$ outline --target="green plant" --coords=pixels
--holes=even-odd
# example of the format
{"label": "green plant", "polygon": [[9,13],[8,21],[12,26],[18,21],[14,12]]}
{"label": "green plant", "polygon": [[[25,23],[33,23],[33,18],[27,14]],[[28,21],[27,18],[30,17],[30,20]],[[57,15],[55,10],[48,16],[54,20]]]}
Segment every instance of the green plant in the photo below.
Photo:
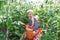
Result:
{"label": "green plant", "polygon": [[[59,10],[60,7],[59,6],[53,6],[55,7],[51,6],[53,4],[54,5],[54,3],[50,1],[47,0],[47,3],[45,4],[39,4],[39,7],[37,3],[36,4],[32,2],[27,3],[23,1],[19,3],[18,3],[14,1],[9,4],[11,5],[6,4],[8,3],[4,4],[4,14],[3,16],[1,10],[0,13],[1,13],[0,16],[1,14],[2,18],[0,18],[0,27],[1,29],[3,25],[4,26],[6,27],[5,31],[6,30],[7,35],[2,33],[0,33],[0,35],[2,38],[3,36],[5,40],[6,36],[7,36],[8,39],[11,40],[19,40],[23,33],[24,33],[25,29],[25,24],[28,23],[27,10],[32,9],[34,11],[34,15],[38,15],[39,19],[38,23],[39,21],[39,28],[40,26],[43,30],[43,33],[41,34],[42,36],[41,35],[41,40],[57,40],[58,38],[58,30],[60,30],[60,8]],[[1,39],[3,40],[3,38]],[[5,2],[6,2],[6,1],[5,0]],[[22,4],[22,2],[23,2],[23,3]],[[57,4],[58,4],[58,3],[57,2]],[[47,6],[48,5],[50,6]]]}

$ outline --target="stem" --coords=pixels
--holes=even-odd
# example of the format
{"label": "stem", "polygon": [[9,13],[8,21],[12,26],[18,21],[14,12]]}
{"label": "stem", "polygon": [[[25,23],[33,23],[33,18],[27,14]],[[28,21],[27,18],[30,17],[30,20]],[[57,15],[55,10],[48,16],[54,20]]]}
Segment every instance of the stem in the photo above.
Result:
{"label": "stem", "polygon": [[8,40],[8,27],[7,29],[6,36],[6,40]]}

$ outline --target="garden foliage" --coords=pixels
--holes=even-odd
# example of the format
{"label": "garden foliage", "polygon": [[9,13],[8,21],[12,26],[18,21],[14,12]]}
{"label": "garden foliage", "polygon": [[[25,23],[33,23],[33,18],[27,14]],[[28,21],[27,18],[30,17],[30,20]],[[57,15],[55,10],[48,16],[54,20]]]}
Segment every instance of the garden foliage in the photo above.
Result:
{"label": "garden foliage", "polygon": [[[44,4],[39,4],[39,6],[38,6],[38,3],[29,2],[28,4],[27,2],[24,1],[22,1],[19,3],[18,2],[15,2],[13,1],[13,2],[10,2],[10,5],[7,4],[6,1],[4,1],[5,3],[4,5],[3,8],[0,7],[1,9],[0,10],[3,10],[3,13],[2,13],[2,11],[0,11],[0,28],[1,30],[0,30],[1,32],[0,32],[0,38],[1,40],[5,40],[6,39],[6,33],[8,31],[8,38],[9,40],[19,40],[23,33],[24,33],[25,30],[25,24],[28,23],[27,10],[29,10],[30,9],[34,11],[34,17],[35,15],[38,15],[38,23],[39,23],[39,27],[41,27],[43,30],[42,34],[40,34],[41,35],[41,38],[40,38],[41,40],[57,40],[58,39],[58,30],[60,30],[60,7],[55,5],[52,1],[49,1]],[[55,3],[59,5],[59,3]],[[0,6],[2,6],[1,4]],[[3,9],[3,8],[5,8]],[[54,5],[54,6],[53,5]],[[3,14],[3,15],[2,15]],[[5,30],[5,31],[4,31]]]}

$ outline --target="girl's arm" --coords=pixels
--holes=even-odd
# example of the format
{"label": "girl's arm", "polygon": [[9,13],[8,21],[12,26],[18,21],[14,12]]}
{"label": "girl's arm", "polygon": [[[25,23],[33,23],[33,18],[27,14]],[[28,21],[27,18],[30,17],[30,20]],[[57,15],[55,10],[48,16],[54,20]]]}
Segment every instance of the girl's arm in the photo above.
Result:
{"label": "girl's arm", "polygon": [[32,16],[32,23],[31,27],[35,26],[34,25],[34,18]]}
{"label": "girl's arm", "polygon": [[24,25],[26,26],[26,30],[33,30],[29,28],[29,24]]}

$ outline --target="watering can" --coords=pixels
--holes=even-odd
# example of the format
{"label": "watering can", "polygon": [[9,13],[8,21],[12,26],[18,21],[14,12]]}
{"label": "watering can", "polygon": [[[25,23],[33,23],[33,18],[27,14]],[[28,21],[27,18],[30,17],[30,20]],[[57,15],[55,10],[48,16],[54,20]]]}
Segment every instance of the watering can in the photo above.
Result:
{"label": "watering can", "polygon": [[35,31],[31,29],[32,30],[27,30],[28,27],[29,29],[30,25],[28,24],[25,25],[26,27],[26,38],[34,40],[32,39],[38,34],[42,32],[42,29],[40,28],[38,28],[38,31],[37,29],[35,33],[32,33]]}

